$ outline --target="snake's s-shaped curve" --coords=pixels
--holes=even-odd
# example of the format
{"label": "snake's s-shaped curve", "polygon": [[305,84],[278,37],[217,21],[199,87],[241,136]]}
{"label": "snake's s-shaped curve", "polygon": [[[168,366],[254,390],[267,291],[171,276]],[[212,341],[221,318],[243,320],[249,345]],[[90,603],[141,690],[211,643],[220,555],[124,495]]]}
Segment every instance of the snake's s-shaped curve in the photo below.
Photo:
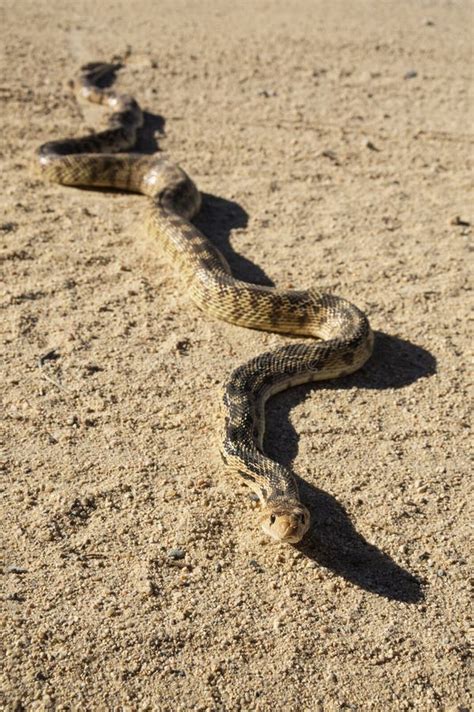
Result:
{"label": "snake's s-shaped curve", "polygon": [[36,165],[45,179],[68,185],[111,187],[139,192],[149,197],[148,234],[170,257],[183,287],[198,306],[206,313],[240,326],[314,338],[304,343],[290,344],[259,356],[232,371],[224,390],[223,400],[225,428],[221,452],[228,469],[238,473],[257,494],[262,505],[260,519],[263,530],[274,540],[292,543],[300,541],[309,528],[310,518],[308,510],[300,501],[294,476],[290,471],[266,456],[262,449],[265,401],[273,394],[294,385],[348,375],[362,366],[372,353],[373,337],[367,318],[358,308],[342,298],[315,290],[301,291],[286,291],[250,284],[233,278],[229,267],[223,256],[190,221],[200,208],[201,198],[196,186],[181,168],[158,157],[119,152],[134,148],[137,130],[143,122],[141,109],[133,98],[99,86],[102,77],[117,67],[101,63],[93,63],[85,66],[73,87],[79,96],[112,109],[107,130],[82,138],[53,141],[42,145],[38,151]]}

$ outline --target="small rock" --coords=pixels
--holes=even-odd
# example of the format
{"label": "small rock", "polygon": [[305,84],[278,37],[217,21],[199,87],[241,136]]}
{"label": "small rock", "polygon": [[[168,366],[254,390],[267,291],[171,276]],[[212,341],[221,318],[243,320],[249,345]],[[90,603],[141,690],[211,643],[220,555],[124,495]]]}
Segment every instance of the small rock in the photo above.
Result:
{"label": "small rock", "polygon": [[175,347],[179,354],[186,354],[189,350],[191,343],[189,339],[185,338],[177,342]]}
{"label": "small rock", "polygon": [[186,553],[183,549],[177,548],[168,551],[167,556],[172,559],[175,560],[180,560],[185,558]]}
{"label": "small rock", "polygon": [[470,226],[470,222],[464,219],[459,216],[455,216],[450,219],[450,224],[459,226],[468,227]]}
{"label": "small rock", "polygon": [[189,583],[189,573],[187,570],[183,570],[185,571],[182,571],[179,577],[179,582],[181,586],[187,586]]}
{"label": "small rock", "polygon": [[321,152],[321,156],[328,158],[333,161],[337,163],[338,161],[337,155],[333,150],[329,149],[326,149]]}
{"label": "small rock", "polygon": [[60,355],[55,348],[50,350],[44,353],[39,356],[37,362],[39,367],[43,366],[45,362],[50,361],[55,361],[59,359]]}
{"label": "small rock", "polygon": [[210,481],[204,478],[201,478],[196,481],[196,488],[201,489],[209,488],[211,483],[210,482]]}
{"label": "small rock", "polygon": [[366,139],[365,141],[364,139],[363,145],[367,148],[373,151],[379,152],[381,150],[375,146],[373,142],[368,139]]}
{"label": "small rock", "polygon": [[100,366],[94,363],[89,363],[84,366],[83,373],[86,377],[100,372],[104,370],[103,367]]}
{"label": "small rock", "polygon": [[266,98],[268,98],[277,96],[277,92],[274,90],[261,89],[263,90],[261,90],[257,92],[258,96],[262,96]]}
{"label": "small rock", "polygon": [[15,565],[11,565],[6,567],[6,573],[23,574],[28,573],[27,569],[23,567]]}
{"label": "small rock", "polygon": [[275,632],[278,632],[281,626],[281,618],[277,618],[279,617],[273,619],[272,627]]}
{"label": "small rock", "polygon": [[16,230],[18,226],[18,224],[14,222],[5,222],[1,224],[0,225],[0,231],[7,233],[12,232]]}
{"label": "small rock", "polygon": [[143,591],[147,596],[151,597],[155,597],[158,593],[158,589],[155,583],[155,582],[150,579],[146,579],[146,584],[143,589]]}
{"label": "small rock", "polygon": [[404,78],[405,80],[414,78],[418,76],[418,72],[415,70],[410,70],[405,73]]}

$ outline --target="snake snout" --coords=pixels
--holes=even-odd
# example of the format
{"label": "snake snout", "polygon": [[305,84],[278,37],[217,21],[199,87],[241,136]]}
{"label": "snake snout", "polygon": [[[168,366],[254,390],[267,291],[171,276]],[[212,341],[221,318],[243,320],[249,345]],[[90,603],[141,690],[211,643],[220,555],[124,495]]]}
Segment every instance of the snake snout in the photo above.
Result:
{"label": "snake snout", "polygon": [[261,524],[263,531],[274,540],[286,543],[298,543],[308,531],[310,519],[309,513],[307,509],[301,505],[297,506],[288,511],[281,509],[265,512],[262,517]]}

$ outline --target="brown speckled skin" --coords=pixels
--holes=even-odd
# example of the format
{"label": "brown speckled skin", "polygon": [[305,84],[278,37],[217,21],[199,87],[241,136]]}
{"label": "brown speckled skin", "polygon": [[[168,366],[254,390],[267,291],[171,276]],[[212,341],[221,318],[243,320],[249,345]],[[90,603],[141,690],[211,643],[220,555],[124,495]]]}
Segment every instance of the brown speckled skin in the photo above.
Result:
{"label": "brown speckled skin", "polygon": [[223,401],[225,424],[221,454],[227,467],[240,475],[258,495],[262,503],[261,524],[265,532],[275,540],[296,543],[303,537],[310,525],[309,511],[300,502],[295,480],[291,472],[266,456],[262,448],[265,422],[264,415],[265,402],[272,394],[294,385],[348,375],[362,366],[372,353],[373,336],[366,316],[354,305],[336,296],[315,291],[285,291],[251,284],[234,279],[223,256],[190,221],[200,208],[200,194],[191,179],[177,166],[155,156],[118,152],[134,148],[137,130],[143,121],[141,109],[132,97],[97,87],[96,83],[104,73],[110,70],[110,65],[89,64],[72,86],[80,97],[112,108],[108,129],[92,136],[48,142],[38,149],[36,165],[44,178],[64,184],[117,188],[136,191],[149,196],[148,235],[164,249],[176,267],[183,286],[201,309],[213,316],[246,327],[311,337],[307,343],[291,344],[258,356],[233,371],[224,389]]}

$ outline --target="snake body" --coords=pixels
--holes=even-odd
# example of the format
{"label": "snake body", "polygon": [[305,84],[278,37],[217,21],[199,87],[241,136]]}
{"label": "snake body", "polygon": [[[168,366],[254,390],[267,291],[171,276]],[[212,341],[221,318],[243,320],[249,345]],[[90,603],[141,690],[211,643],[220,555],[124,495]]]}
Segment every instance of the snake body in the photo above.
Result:
{"label": "snake body", "polygon": [[264,531],[274,540],[295,543],[303,537],[310,525],[310,513],[301,502],[293,473],[266,456],[263,449],[265,401],[273,394],[295,385],[348,375],[362,366],[372,353],[373,336],[366,316],[356,306],[338,296],[313,290],[287,291],[251,284],[234,278],[224,257],[190,221],[200,209],[201,197],[194,183],[180,167],[157,156],[120,152],[130,150],[135,144],[137,131],[143,123],[142,112],[134,98],[100,86],[103,76],[116,68],[113,64],[94,63],[84,66],[78,78],[72,85],[78,96],[112,109],[107,130],[85,137],[53,141],[43,144],[37,152],[36,165],[44,179],[67,185],[110,187],[135,191],[149,197],[147,236],[159,244],[175,266],[182,286],[197,305],[207,314],[244,327],[310,337],[305,343],[293,343],[262,354],[234,370],[226,383],[223,396],[224,424],[221,453],[227,468],[236,473],[257,493],[261,503],[260,523]]}

